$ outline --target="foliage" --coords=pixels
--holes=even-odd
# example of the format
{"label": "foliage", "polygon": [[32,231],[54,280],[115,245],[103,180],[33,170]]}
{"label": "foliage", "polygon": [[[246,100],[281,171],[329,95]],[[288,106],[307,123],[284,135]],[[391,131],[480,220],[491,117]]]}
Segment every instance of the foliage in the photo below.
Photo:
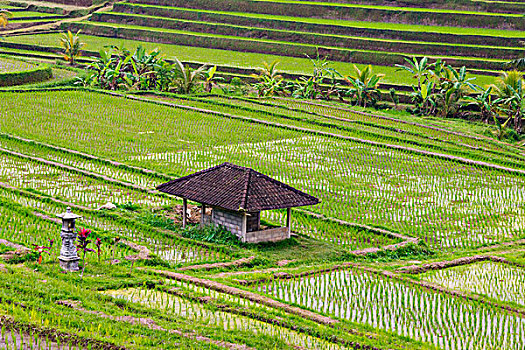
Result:
{"label": "foliage", "polygon": [[366,66],[364,69],[360,69],[354,64],[354,74],[352,75],[343,76],[343,78],[351,87],[347,94],[354,101],[356,105],[363,107],[374,106],[377,102],[379,98],[379,92],[378,88],[381,80],[384,76],[383,74],[374,74],[371,65]]}
{"label": "foliage", "polygon": [[238,237],[230,231],[225,228],[220,226],[209,225],[204,227],[196,226],[190,226],[185,229],[182,229],[181,233],[183,237],[205,242],[216,243],[226,245],[239,245],[240,241]]}
{"label": "foliage", "polygon": [[253,74],[250,76],[259,82],[253,85],[259,97],[264,97],[276,95],[282,95],[286,94],[284,79],[278,72],[277,68],[279,61],[275,59],[272,63],[263,62],[263,67],[256,68],[258,74]]}
{"label": "foliage", "polygon": [[480,112],[482,121],[487,124],[497,115],[498,108],[498,104],[502,99],[493,99],[492,91],[494,87],[489,87],[480,93],[473,96],[465,96],[465,100],[467,101],[467,106],[475,106]]}
{"label": "foliage", "polygon": [[80,277],[82,280],[86,265],[86,253],[89,252],[94,252],[94,250],[88,247],[91,242],[90,238],[89,240],[89,235],[91,234],[91,230],[85,229],[79,229],[77,233],[77,251],[81,251],[83,255],[82,260],[83,260],[83,264],[82,271]]}
{"label": "foliage", "polygon": [[520,58],[508,62],[505,64],[505,68],[516,69],[514,70],[524,71],[525,69],[525,58]]}
{"label": "foliage", "polygon": [[60,41],[61,46],[64,50],[63,56],[65,60],[69,62],[71,65],[75,65],[76,60],[81,54],[81,50],[85,45],[85,43],[81,41],[80,36],[79,38],[80,30],[75,34],[68,30],[67,32],[61,34]]}
{"label": "foliage", "polygon": [[503,72],[494,85],[492,85],[499,98],[500,104],[502,105],[501,110],[506,114],[508,118],[512,118],[514,121],[514,129],[518,135],[522,133],[522,121],[525,110],[525,94],[523,74],[517,71],[511,71],[507,72]]}
{"label": "foliage", "polygon": [[411,59],[405,58],[406,65],[396,65],[399,70],[403,70],[413,74],[413,78],[417,80],[417,85],[412,85],[413,91],[410,95],[415,107],[410,111],[419,115],[434,115],[442,118],[451,117],[458,117],[464,114],[463,110],[465,97],[471,92],[478,89],[473,83],[474,78],[469,78],[465,66],[457,69],[438,58],[434,63],[429,63],[428,58],[424,57],[419,60],[415,57]]}
{"label": "foliage", "polygon": [[33,244],[33,248],[36,253],[38,253],[38,264],[41,264],[42,262],[42,254],[45,253],[49,255],[50,255],[50,250],[52,249],[54,241],[52,238],[50,241],[49,239],[49,246],[44,246]]}
{"label": "foliage", "polygon": [[175,58],[175,64],[171,66],[173,77],[171,81],[171,85],[168,90],[178,93],[189,94],[194,93],[198,89],[198,85],[199,81],[204,80],[207,73],[210,82],[206,82],[211,92],[211,80],[214,76],[215,72],[214,70],[212,75],[210,71],[206,71],[207,66],[203,65],[197,69],[193,69],[188,65],[184,65],[179,59]]}
{"label": "foliage", "polygon": [[211,93],[214,86],[220,87],[219,82],[223,83],[225,80],[224,78],[216,76],[217,68],[217,66],[214,66],[203,72],[202,73],[203,84],[204,86],[204,91],[208,93]]}
{"label": "foliage", "polygon": [[329,100],[332,96],[336,96],[341,100],[345,91],[341,89],[341,85],[338,79],[340,75],[336,70],[332,68],[332,62],[329,61],[327,57],[321,58],[318,51],[315,58],[306,55],[310,61],[312,66],[312,76],[308,77],[303,76],[288,84],[286,90],[291,92],[291,96],[295,98],[306,99],[322,99]]}
{"label": "foliage", "polygon": [[13,17],[13,14],[9,11],[5,9],[0,9],[0,27],[1,27],[5,28],[8,24],[9,19]]}
{"label": "foliage", "polygon": [[199,82],[204,79],[203,89],[211,89],[212,85],[219,80],[215,75],[215,66],[208,70],[203,66],[195,70],[188,65],[183,64],[180,60],[174,58],[175,63],[171,64],[163,58],[159,50],[147,51],[139,45],[133,53],[124,48],[110,47],[99,52],[99,57],[93,57],[94,61],[87,67],[92,73],[78,80],[76,84],[88,87],[93,86],[108,90],[148,90],[171,91],[186,94],[194,93],[200,88]]}
{"label": "foliage", "polygon": [[134,203],[130,201],[127,202],[122,204],[118,204],[116,205],[118,208],[130,211],[137,211],[141,208],[140,205]]}

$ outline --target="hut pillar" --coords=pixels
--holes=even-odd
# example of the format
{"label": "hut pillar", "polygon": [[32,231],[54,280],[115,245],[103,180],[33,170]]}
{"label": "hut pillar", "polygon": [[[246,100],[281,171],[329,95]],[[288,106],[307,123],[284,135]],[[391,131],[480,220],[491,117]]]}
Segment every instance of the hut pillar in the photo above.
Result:
{"label": "hut pillar", "polygon": [[187,199],[185,198],[183,198],[182,219],[182,224],[183,228],[185,228],[187,224]]}
{"label": "hut pillar", "polygon": [[287,233],[289,239],[291,235],[291,208],[287,208],[287,217],[286,221]]}
{"label": "hut pillar", "polygon": [[205,216],[206,214],[206,206],[205,204],[201,204],[201,226],[205,226],[206,222]]}
{"label": "hut pillar", "polygon": [[247,225],[247,214],[245,211],[243,214],[242,220],[242,224],[241,233],[242,241],[244,242],[246,241]]}

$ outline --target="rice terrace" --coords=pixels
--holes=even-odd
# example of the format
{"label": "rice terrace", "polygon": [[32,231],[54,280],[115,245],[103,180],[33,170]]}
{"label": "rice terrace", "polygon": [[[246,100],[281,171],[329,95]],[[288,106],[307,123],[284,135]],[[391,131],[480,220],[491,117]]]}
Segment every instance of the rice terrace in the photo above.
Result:
{"label": "rice terrace", "polygon": [[292,350],[524,350],[525,342],[525,0],[471,0],[0,0],[0,350],[176,350],[181,349]]}

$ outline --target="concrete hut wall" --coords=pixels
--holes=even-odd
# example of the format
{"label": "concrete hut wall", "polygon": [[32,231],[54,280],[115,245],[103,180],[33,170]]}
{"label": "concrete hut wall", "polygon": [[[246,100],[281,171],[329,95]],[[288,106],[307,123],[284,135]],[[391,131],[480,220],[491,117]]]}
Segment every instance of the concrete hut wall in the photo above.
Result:
{"label": "concrete hut wall", "polygon": [[230,211],[218,208],[213,208],[211,219],[211,222],[225,227],[237,236],[244,242],[250,243],[275,242],[290,238],[289,229],[286,227],[282,227],[260,230],[260,212],[250,213],[246,218],[246,233],[243,233],[243,226],[244,214],[238,212]]}
{"label": "concrete hut wall", "polygon": [[217,208],[213,208],[212,216],[212,220],[215,224],[220,225],[225,227],[240,238],[243,238],[242,225],[243,227],[243,214],[238,212],[228,211],[223,209]]}

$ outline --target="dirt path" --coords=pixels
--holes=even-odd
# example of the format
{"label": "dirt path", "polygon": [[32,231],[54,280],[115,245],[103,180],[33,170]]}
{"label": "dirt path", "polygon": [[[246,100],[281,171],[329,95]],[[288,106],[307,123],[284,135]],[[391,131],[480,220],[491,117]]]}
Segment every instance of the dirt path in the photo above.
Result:
{"label": "dirt path", "polygon": [[[6,261],[16,258],[24,256],[30,253],[31,249],[22,245],[17,244],[4,239],[0,239],[0,245],[2,245],[15,249],[14,251],[10,251],[6,252],[5,253],[0,255],[1,258]],[[5,272],[7,272],[5,265],[0,264],[0,271]]]}
{"label": "dirt path", "polygon": [[321,324],[328,325],[333,325],[338,323],[338,321],[329,317],[323,316],[313,312],[296,307],[288,305],[265,296],[222,284],[218,282],[169,271],[157,270],[149,270],[141,269],[145,271],[150,271],[163,276],[180,281],[190,282],[190,283],[208,288],[217,291],[240,297],[261,304],[288,312],[308,319]]}
{"label": "dirt path", "polygon": [[119,243],[124,245],[127,246],[133,250],[139,252],[137,253],[139,254],[135,255],[126,256],[125,259],[130,260],[149,260],[152,258],[150,249],[144,246],[128,241],[122,239]]}

